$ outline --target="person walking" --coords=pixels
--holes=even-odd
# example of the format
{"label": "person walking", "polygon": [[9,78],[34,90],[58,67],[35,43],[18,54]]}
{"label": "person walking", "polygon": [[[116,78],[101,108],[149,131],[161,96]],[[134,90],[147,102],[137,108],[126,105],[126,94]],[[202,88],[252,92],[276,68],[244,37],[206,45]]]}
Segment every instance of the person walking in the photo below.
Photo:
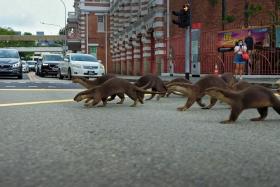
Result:
{"label": "person walking", "polygon": [[242,79],[242,77],[244,70],[245,61],[242,56],[243,53],[247,51],[247,47],[246,46],[243,42],[243,40],[239,40],[237,43],[237,44],[234,48],[234,55],[235,53],[234,57],[235,69],[235,73],[236,79],[239,74],[239,78]]}
{"label": "person walking", "polygon": [[252,58],[254,47],[254,39],[253,39],[251,31],[249,29],[248,34],[244,41],[246,45],[249,56],[248,62],[247,60],[246,63],[246,70],[244,70],[248,73],[246,74],[250,74],[251,70],[250,69],[252,65]]}

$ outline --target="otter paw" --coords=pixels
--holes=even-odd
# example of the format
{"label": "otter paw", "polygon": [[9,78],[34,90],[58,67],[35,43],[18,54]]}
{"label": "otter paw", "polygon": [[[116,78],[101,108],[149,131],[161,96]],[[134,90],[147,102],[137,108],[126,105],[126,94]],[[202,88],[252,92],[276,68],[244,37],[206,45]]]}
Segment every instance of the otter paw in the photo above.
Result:
{"label": "otter paw", "polygon": [[221,121],[220,123],[225,124],[230,124],[235,122],[231,120],[223,120],[225,121]]}
{"label": "otter paw", "polygon": [[249,119],[252,121],[263,121],[264,119],[265,118],[258,117],[256,118]]}
{"label": "otter paw", "polygon": [[202,107],[202,109],[210,109],[210,107],[206,106],[208,107]]}
{"label": "otter paw", "polygon": [[187,108],[183,106],[184,107],[178,107],[177,110],[180,111],[186,111]]}

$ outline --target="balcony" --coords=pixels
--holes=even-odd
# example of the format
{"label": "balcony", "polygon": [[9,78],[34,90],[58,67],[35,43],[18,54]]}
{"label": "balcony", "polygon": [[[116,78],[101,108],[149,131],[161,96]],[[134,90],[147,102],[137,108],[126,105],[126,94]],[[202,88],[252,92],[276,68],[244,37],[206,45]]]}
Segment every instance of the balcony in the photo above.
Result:
{"label": "balcony", "polygon": [[76,13],[74,12],[68,12],[68,16],[67,20],[68,24],[70,22],[78,22],[78,17]]}
{"label": "balcony", "polygon": [[101,13],[108,12],[110,8],[110,0],[86,0],[88,1],[81,2],[79,8],[82,10],[80,11],[93,12]]}

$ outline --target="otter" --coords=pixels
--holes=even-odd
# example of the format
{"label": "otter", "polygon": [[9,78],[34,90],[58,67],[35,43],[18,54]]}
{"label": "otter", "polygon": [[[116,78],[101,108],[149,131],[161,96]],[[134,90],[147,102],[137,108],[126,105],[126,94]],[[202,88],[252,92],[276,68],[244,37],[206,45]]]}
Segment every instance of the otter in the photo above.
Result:
{"label": "otter", "polygon": [[229,87],[230,87],[234,84],[238,82],[238,80],[234,77],[233,73],[229,72],[227,72],[220,75],[221,80],[222,79],[226,82]]}
{"label": "otter", "polygon": [[[167,88],[169,84],[176,82],[180,82],[192,84],[192,82],[187,79],[183,78],[176,78],[166,83],[165,85]],[[177,92],[173,92],[169,90],[167,90],[166,95],[166,97],[170,97],[168,96],[172,93],[176,95],[182,95],[182,94]]]}
{"label": "otter", "polygon": [[89,99],[94,100],[90,103],[86,105],[90,107],[97,105],[101,100],[103,102],[103,106],[107,105],[106,104],[106,98],[112,95],[121,93],[124,94],[129,95],[127,96],[133,100],[134,100],[134,104],[130,106],[134,107],[136,106],[138,101],[143,104],[143,100],[144,96],[145,93],[152,94],[163,94],[162,92],[158,92],[143,90],[145,89],[136,86],[132,84],[128,81],[120,78],[113,78],[115,79],[110,79],[101,85],[79,93],[74,97],[74,100],[78,102],[83,100],[85,99]]}
{"label": "otter", "polygon": [[215,75],[208,75],[204,77],[203,77],[198,81],[194,84],[182,83],[176,82],[168,85],[168,89],[171,91],[177,91],[181,92],[184,96],[188,97],[187,101],[184,106],[176,108],[178,109],[176,110],[183,111],[184,111],[191,107],[194,103],[195,102],[197,102],[202,108],[203,109],[209,109],[213,107],[217,101],[217,99],[212,97],[210,99],[210,103],[207,107],[202,103],[201,102],[202,97],[205,95],[204,91],[208,88],[213,87],[217,87],[227,89],[228,87],[226,83],[219,77]]}
{"label": "otter", "polygon": [[221,122],[222,123],[231,123],[235,122],[242,111],[246,109],[255,108],[257,109],[260,115],[260,117],[250,119],[252,120],[250,121],[261,121],[265,119],[267,115],[268,111],[268,107],[272,107],[280,116],[280,101],[274,94],[270,89],[261,86],[255,85],[254,85],[242,90],[237,92],[215,87],[206,89],[205,93],[210,96],[217,99],[221,100],[231,106],[231,113],[229,119]]}
{"label": "otter", "polygon": [[[72,77],[72,82],[74,83],[78,83],[82,85],[83,86],[88,89],[98,86],[102,84],[108,80],[117,77],[114,75],[108,74],[100,77],[98,77],[94,80],[90,80],[83,77]],[[110,97],[107,101],[111,101],[115,99],[116,95],[122,100],[116,103],[119,104],[123,104],[125,98],[123,94],[119,93],[121,94],[115,94],[111,96]],[[86,103],[87,103],[91,100],[87,100]]]}
{"label": "otter", "polygon": [[242,80],[240,80],[240,81],[234,84],[230,87],[231,89],[237,91],[245,89],[254,85],[249,83],[249,82]]}
{"label": "otter", "polygon": [[[157,100],[161,99],[160,98],[160,97],[164,97],[165,93],[166,93],[167,89],[164,83],[158,76],[152,74],[148,74],[139,78],[134,84],[135,86],[140,87],[141,87],[146,90],[147,89],[152,89],[152,91],[156,92],[160,92],[163,94],[158,95]],[[149,100],[153,99],[156,94],[152,94],[150,98],[149,98],[145,100]],[[142,86],[147,85],[144,87]]]}

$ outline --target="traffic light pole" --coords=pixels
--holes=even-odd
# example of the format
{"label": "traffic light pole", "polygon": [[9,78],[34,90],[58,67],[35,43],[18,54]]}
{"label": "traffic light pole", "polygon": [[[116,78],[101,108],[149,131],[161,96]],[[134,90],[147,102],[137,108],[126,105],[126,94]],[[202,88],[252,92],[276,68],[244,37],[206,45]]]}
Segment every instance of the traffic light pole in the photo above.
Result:
{"label": "traffic light pole", "polygon": [[186,29],[185,30],[185,77],[188,81],[189,80],[190,70],[190,61],[191,63],[190,55],[191,57],[190,53],[191,49],[190,48],[190,26]]}
{"label": "traffic light pole", "polygon": [[190,11],[189,15],[190,15],[189,17],[190,23],[186,30],[185,31],[185,77],[188,81],[190,77],[190,72],[191,56],[191,34],[192,18],[192,10],[191,12],[192,7],[192,3],[191,1],[193,0],[189,0],[189,11]]}

